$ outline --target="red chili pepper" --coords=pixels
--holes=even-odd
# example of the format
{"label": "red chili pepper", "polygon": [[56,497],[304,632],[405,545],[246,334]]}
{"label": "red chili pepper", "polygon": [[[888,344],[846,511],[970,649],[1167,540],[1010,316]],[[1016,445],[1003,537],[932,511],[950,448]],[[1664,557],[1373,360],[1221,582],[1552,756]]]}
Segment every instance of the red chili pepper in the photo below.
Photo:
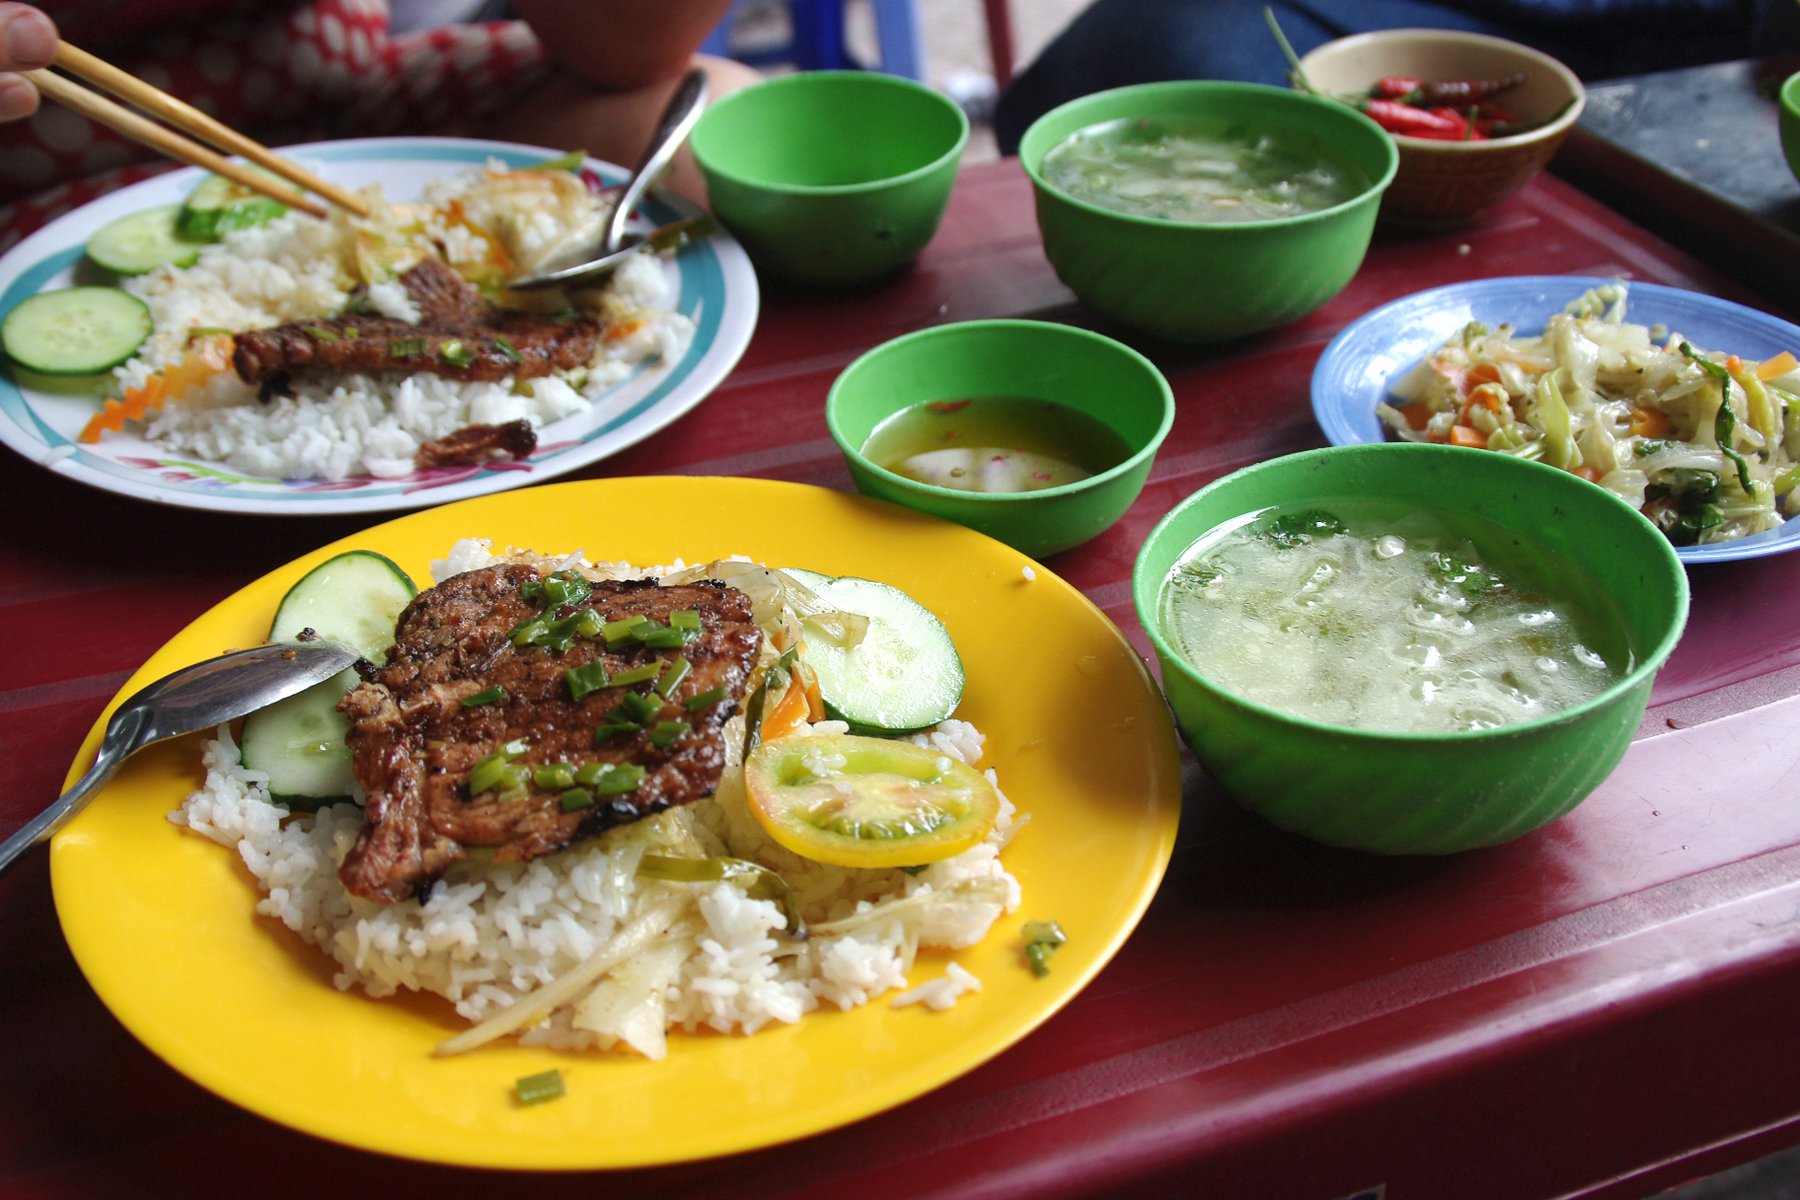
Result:
{"label": "red chili pepper", "polygon": [[1371,91],[1372,96],[1378,98],[1396,99],[1418,90],[1424,81],[1417,77],[1386,77],[1377,81]]}
{"label": "red chili pepper", "polygon": [[1451,116],[1447,118],[1434,111],[1415,107],[1398,101],[1377,98],[1366,101],[1362,110],[1380,125],[1393,132],[1422,136],[1424,130],[1461,137],[1467,124],[1460,115],[1449,109]]}

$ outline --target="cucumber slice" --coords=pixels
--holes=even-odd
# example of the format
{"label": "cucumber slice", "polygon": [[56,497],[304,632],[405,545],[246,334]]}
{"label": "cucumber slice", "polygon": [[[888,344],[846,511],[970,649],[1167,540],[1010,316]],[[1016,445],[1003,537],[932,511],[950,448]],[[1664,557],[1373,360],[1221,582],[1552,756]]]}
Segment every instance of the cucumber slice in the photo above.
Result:
{"label": "cucumber slice", "polygon": [[181,206],[170,204],[132,213],[108,223],[93,234],[86,246],[87,257],[102,268],[123,275],[140,275],[165,265],[184,267],[192,265],[206,243],[183,236],[176,227]]}
{"label": "cucumber slice", "polygon": [[867,616],[871,622],[863,640],[848,650],[822,636],[808,637],[803,654],[816,676],[828,716],[848,722],[855,732],[878,734],[911,733],[936,724],[953,714],[964,691],[964,668],[949,633],[935,615],[904,592],[888,584],[852,577],[825,579],[815,584],[802,572],[794,572],[826,601],[843,610]]}
{"label": "cucumber slice", "polygon": [[[239,745],[244,766],[268,773],[270,794],[293,808],[311,808],[348,797],[352,791],[351,755],[345,740],[347,721],[335,706],[361,678],[351,669],[300,694],[249,715],[243,724]],[[312,570],[291,588],[280,604],[270,632],[270,641],[295,641],[304,629],[351,646],[372,661],[382,661],[392,641],[397,617],[417,593],[411,580],[394,562],[377,553],[359,550],[337,555]]]}
{"label": "cucumber slice", "polygon": [[369,660],[380,663],[392,642],[398,615],[418,593],[410,577],[393,561],[373,551],[359,550],[339,554],[316,567],[293,586],[280,603],[268,639],[283,643],[297,640],[302,631],[310,628],[320,637],[350,645]]}
{"label": "cucumber slice", "polygon": [[0,323],[0,344],[11,359],[27,369],[46,375],[69,376],[98,374],[129,360],[153,330],[153,319],[144,302],[117,288],[82,286],[44,292],[19,302]]}
{"label": "cucumber slice", "polygon": [[240,736],[240,753],[243,766],[268,773],[271,798],[287,803],[291,809],[311,809],[350,797],[354,780],[351,755],[345,741],[349,722],[335,707],[360,678],[354,670],[349,671],[246,716]]}
{"label": "cucumber slice", "polygon": [[[263,224],[288,211],[287,205],[221,176],[209,175],[190,195],[177,216],[176,227],[183,237],[200,241],[217,241],[230,232]],[[281,188],[300,194],[290,183],[260,168],[250,167]]]}

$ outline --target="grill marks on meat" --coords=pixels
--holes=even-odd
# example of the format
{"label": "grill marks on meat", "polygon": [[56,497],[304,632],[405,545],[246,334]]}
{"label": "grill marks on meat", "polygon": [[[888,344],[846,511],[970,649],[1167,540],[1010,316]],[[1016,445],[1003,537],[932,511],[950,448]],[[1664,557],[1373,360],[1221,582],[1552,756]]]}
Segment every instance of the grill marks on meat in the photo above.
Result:
{"label": "grill marks on meat", "polygon": [[[670,612],[689,608],[701,613],[702,633],[679,650],[653,650],[630,643],[609,650],[602,639],[577,639],[568,651],[513,646],[509,633],[539,609],[520,595],[520,586],[541,576],[529,565],[507,564],[458,575],[418,595],[401,615],[387,664],[343,699],[356,777],[368,793],[365,826],[339,872],[347,891],[367,899],[390,903],[418,894],[470,848],[491,848],[500,860],[527,861],[611,828],[713,793],[726,762],[722,726],[736,709],[763,638],[744,594],[717,581],[665,588],[650,580],[595,583],[589,600],[558,610],[563,616],[591,606],[608,622],[639,613],[667,624]],[[636,763],[647,772],[636,789],[573,812],[562,811],[559,794],[533,791],[503,799],[491,791],[471,798],[466,783],[477,763],[520,737],[530,746],[515,762],[527,767],[556,762]],[[573,703],[564,672],[603,659],[610,676],[657,657],[686,657],[692,669],[649,722],[680,720],[691,728],[666,746],[657,746],[643,733],[615,733],[596,746],[594,733],[629,690],[654,696],[649,682],[599,690]],[[507,692],[502,701],[465,708],[462,699],[498,686]],[[690,713],[685,700],[723,686],[726,698]]]}
{"label": "grill marks on meat", "polygon": [[294,322],[239,334],[234,337],[234,367],[244,382],[263,385],[265,392],[282,390],[293,372],[427,372],[464,382],[539,377],[589,364],[604,332],[601,320],[580,316],[564,320],[538,313],[504,309],[491,303],[443,261],[428,256],[398,278],[422,313],[418,325],[377,315]]}

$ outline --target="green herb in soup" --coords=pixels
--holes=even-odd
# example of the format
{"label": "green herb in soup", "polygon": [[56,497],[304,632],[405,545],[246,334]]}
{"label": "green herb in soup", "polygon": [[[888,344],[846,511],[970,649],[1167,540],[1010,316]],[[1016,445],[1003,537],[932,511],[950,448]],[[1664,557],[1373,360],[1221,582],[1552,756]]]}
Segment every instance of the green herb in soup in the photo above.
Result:
{"label": "green herb in soup", "polygon": [[971,492],[1016,493],[1040,490],[1076,482],[1114,467],[1129,457],[1130,449],[1122,437],[1101,420],[1066,405],[1028,397],[995,396],[933,401],[909,406],[880,423],[861,447],[864,456],[882,468],[921,483]]}
{"label": "green herb in soup", "polygon": [[1461,515],[1413,511],[1365,500],[1346,500],[1315,507],[1268,510],[1220,525],[1196,541],[1168,574],[1159,598],[1161,628],[1183,659],[1214,683],[1234,694],[1298,716],[1342,726],[1404,732],[1471,731],[1529,720],[1581,703],[1613,685],[1629,668],[1633,659],[1607,597],[1571,563],[1548,561],[1500,527]]}
{"label": "green herb in soup", "polygon": [[1124,119],[1086,127],[1058,143],[1045,157],[1040,171],[1051,185],[1079,199],[1131,215],[1200,223],[1243,222],[1288,218],[1329,208],[1350,200],[1368,187],[1364,173],[1309,140],[1274,135],[1235,124],[1167,119]]}

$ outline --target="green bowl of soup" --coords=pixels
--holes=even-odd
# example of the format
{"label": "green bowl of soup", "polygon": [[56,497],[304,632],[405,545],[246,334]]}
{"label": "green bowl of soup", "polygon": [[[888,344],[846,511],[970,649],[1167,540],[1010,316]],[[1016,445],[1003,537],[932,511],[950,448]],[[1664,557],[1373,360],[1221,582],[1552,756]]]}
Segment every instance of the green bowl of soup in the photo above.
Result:
{"label": "green bowl of soup", "polygon": [[1359,268],[1369,244],[1382,194],[1392,180],[1399,160],[1392,140],[1374,122],[1341,103],[1261,85],[1215,81],[1177,81],[1118,88],[1073,100],[1041,116],[1020,143],[1019,160],[1034,186],[1037,219],[1045,250],[1059,277],[1090,307],[1132,328],[1181,341],[1223,342],[1277,327],[1315,310],[1341,291]]}
{"label": "green bowl of soup", "polygon": [[1084,329],[1029,320],[984,320],[936,326],[889,341],[860,356],[835,379],[826,402],[826,421],[859,491],[974,528],[1040,559],[1092,539],[1118,521],[1141,492],[1159,448],[1173,424],[1174,400],[1168,381],[1147,357],[1115,340]]}
{"label": "green bowl of soup", "polygon": [[1605,489],[1539,463],[1445,446],[1388,442],[1310,451],[1248,467],[1210,484],[1177,505],[1149,535],[1135,564],[1133,600],[1155,649],[1176,723],[1204,766],[1242,806],[1287,830],[1336,846],[1390,854],[1445,854],[1506,842],[1575,809],[1620,762],[1644,714],[1653,678],[1681,636],[1688,608],[1687,579],[1672,547],[1638,511]]}

